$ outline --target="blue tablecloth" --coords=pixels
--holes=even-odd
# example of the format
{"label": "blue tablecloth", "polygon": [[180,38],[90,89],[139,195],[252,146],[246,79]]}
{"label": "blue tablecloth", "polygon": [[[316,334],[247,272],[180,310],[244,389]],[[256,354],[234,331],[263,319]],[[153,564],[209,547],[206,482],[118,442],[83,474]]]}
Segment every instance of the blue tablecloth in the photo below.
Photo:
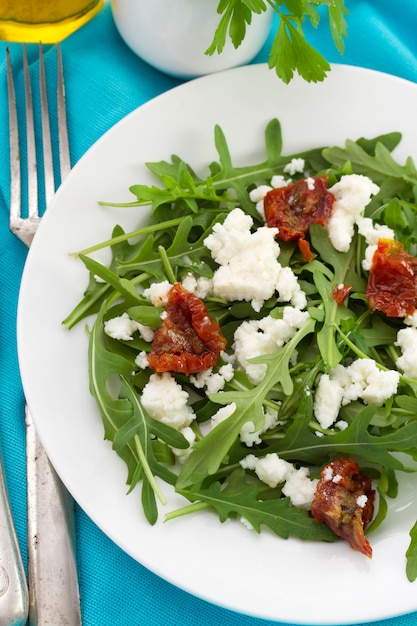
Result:
{"label": "blue tablecloth", "polygon": [[[84,626],[200,626],[213,623],[225,626],[266,626],[271,622],[233,613],[195,598],[167,583],[133,560],[109,540],[76,505],[76,520],[79,572],[83,619]],[[182,82],[158,72],[137,57],[123,42],[115,28],[108,4],[97,17],[63,42],[70,140],[73,165],[99,137],[126,114],[155,96]],[[0,437],[11,502],[24,561],[26,562],[26,535],[23,396],[19,375],[16,346],[15,325],[19,285],[27,250],[8,230],[9,179],[8,156],[8,118],[6,92],[5,42],[0,42],[0,157],[2,165],[0,169],[0,251],[0,367]],[[326,29],[307,29],[308,38],[331,62],[344,63],[380,70],[417,82],[417,0],[404,0],[396,4],[389,0],[347,0],[350,13],[348,18],[349,34],[343,59],[336,52]],[[402,626],[417,625],[417,613],[379,622],[385,626]],[[254,61],[262,63],[268,59],[268,43]],[[347,601],[361,601],[357,596],[350,598],[347,590]],[[56,57],[46,54],[46,64]],[[12,53],[18,54],[17,46],[11,45]],[[36,50],[29,49],[33,59],[37,55]],[[388,580],[387,588],[380,593],[390,593]],[[366,588],[361,599],[366,603]]]}

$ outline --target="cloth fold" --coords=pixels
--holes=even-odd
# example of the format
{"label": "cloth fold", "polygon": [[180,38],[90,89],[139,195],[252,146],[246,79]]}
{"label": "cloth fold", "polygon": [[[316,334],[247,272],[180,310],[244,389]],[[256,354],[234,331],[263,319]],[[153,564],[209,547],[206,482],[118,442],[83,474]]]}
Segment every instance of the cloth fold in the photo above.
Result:
{"label": "cloth fold", "polygon": [[[201,626],[212,623],[228,626],[267,626],[271,622],[240,614],[210,604],[174,587],[133,560],[118,547],[75,505],[80,588],[84,626]],[[110,6],[106,5],[102,12],[89,23],[62,43],[66,84],[68,121],[73,166],[97,139],[126,114],[163,92],[181,83],[179,79],[162,74],[137,57],[121,39],[113,22]],[[24,400],[19,375],[15,330],[20,277],[28,250],[8,231],[9,191],[8,111],[7,106],[5,48],[9,46],[18,80],[18,90],[23,94],[20,45],[0,42],[0,79],[2,83],[0,95],[0,155],[2,166],[0,170],[0,248],[2,252],[0,259],[0,367],[0,438],[11,503],[23,558],[26,564],[26,526]],[[331,62],[362,66],[386,72],[417,82],[417,3],[413,0],[402,0],[401,9],[388,0],[348,0],[348,34],[344,57],[340,56],[335,49],[325,23],[318,29],[306,28],[307,39]],[[417,613],[380,621],[380,626],[417,626]],[[46,70],[51,73],[56,69],[55,47],[49,46],[46,51]],[[253,62],[266,62],[274,31],[270,39]],[[30,45],[29,50],[30,63],[37,65],[37,46]],[[366,586],[361,597],[355,596],[355,601],[366,601]],[[281,574],[277,563],[277,586]],[[379,106],[375,102],[375,115]],[[341,618],[335,615],[335,623]]]}

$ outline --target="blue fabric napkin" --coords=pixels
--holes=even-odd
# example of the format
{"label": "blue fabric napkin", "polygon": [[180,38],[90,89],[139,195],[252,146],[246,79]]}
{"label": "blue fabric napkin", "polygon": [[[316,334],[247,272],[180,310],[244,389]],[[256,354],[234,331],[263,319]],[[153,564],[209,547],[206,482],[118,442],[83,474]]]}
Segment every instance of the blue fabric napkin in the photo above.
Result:
{"label": "blue fabric napkin", "polygon": [[[271,622],[231,612],[198,599],[162,580],[129,557],[102,533],[77,505],[76,519],[79,573],[83,620],[84,626],[201,626],[213,623],[225,626],[267,626]],[[179,84],[180,80],[161,74],[133,54],[118,35],[112,19],[110,8],[107,4],[103,11],[89,23],[63,42],[70,141],[73,165],[99,137],[126,114],[155,96]],[[0,367],[0,439],[12,508],[23,557],[26,563],[26,547],[24,405],[17,360],[15,326],[19,284],[27,250],[8,230],[9,181],[8,120],[6,88],[5,42],[0,42],[0,163],[0,220]],[[325,25],[318,30],[307,28],[308,39],[332,62],[362,66],[383,71],[417,82],[417,3],[413,0],[402,0],[400,7],[389,0],[347,0],[349,33],[343,58],[336,52]],[[380,626],[417,626],[417,613],[379,622]],[[12,44],[10,48],[18,76],[18,90],[22,91],[20,46]],[[46,53],[47,70],[55,69],[55,50],[50,47]],[[273,32],[270,39],[254,62],[266,62]],[[36,65],[37,51],[35,46],[29,46],[29,57]],[[362,597],[353,600],[366,602],[366,587]],[[386,589],[380,593],[390,593],[388,580]]]}

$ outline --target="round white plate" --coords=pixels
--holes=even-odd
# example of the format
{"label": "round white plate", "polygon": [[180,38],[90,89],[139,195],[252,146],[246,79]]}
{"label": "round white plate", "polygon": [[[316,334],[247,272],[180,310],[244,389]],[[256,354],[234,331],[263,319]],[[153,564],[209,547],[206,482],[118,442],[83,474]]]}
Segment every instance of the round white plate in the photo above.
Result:
{"label": "round white plate", "polygon": [[[385,524],[370,537],[374,552],[372,561],[352,550],[343,542],[327,545],[280,539],[266,531],[258,535],[238,522],[220,524],[215,514],[203,513],[162,524],[163,514],[154,528],[147,524],[141,510],[139,489],[126,496],[126,467],[103,439],[103,430],[98,410],[88,392],[87,339],[84,322],[69,333],[60,324],[82,295],[88,277],[81,263],[68,254],[108,238],[116,222],[129,229],[146,217],[146,211],[98,206],[100,200],[121,202],[133,199],[127,188],[134,183],[152,182],[143,162],[168,159],[173,152],[188,161],[200,175],[206,173],[206,164],[216,158],[213,129],[219,123],[225,132],[236,165],[260,161],[264,156],[263,132],[268,121],[275,116],[282,122],[285,153],[318,146],[341,144],[346,138],[373,137],[389,131],[402,131],[404,139],[396,154],[400,161],[417,152],[417,85],[397,78],[364,69],[335,65],[326,82],[311,85],[297,78],[289,85],[284,85],[263,65],[254,65],[207,76],[185,84],[149,102],[126,117],[99,140],[78,163],[59,190],[32,244],[22,282],[18,319],[19,356],[25,393],[41,438],[55,468],[76,500],[97,525],[126,552],[163,578],[197,596],[230,609],[268,619],[307,624],[349,624],[385,618],[417,610],[416,584],[406,581],[404,556],[409,542],[408,532],[417,518],[416,477],[402,476],[400,497],[394,501]],[[169,511],[177,506],[176,497],[169,493]]]}

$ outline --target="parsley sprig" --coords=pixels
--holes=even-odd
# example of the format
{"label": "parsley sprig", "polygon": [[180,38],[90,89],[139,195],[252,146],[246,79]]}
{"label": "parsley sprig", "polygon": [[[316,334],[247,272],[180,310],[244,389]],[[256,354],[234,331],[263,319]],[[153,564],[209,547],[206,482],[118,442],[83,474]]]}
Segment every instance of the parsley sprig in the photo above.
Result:
{"label": "parsley sprig", "polygon": [[326,11],[330,32],[336,48],[341,55],[344,51],[344,39],[347,35],[347,25],[345,17],[348,13],[343,0],[220,0],[216,10],[221,16],[211,44],[205,53],[211,55],[222,52],[229,36],[236,49],[242,42],[252,22],[253,16],[261,14],[271,7],[277,16],[278,26],[271,47],[268,63],[270,69],[274,69],[278,77],[285,83],[289,83],[296,72],[309,83],[323,81],[331,67],[320,52],[307,42],[305,37],[304,26],[306,22],[310,23],[314,28],[318,28],[322,19],[322,8]]}

